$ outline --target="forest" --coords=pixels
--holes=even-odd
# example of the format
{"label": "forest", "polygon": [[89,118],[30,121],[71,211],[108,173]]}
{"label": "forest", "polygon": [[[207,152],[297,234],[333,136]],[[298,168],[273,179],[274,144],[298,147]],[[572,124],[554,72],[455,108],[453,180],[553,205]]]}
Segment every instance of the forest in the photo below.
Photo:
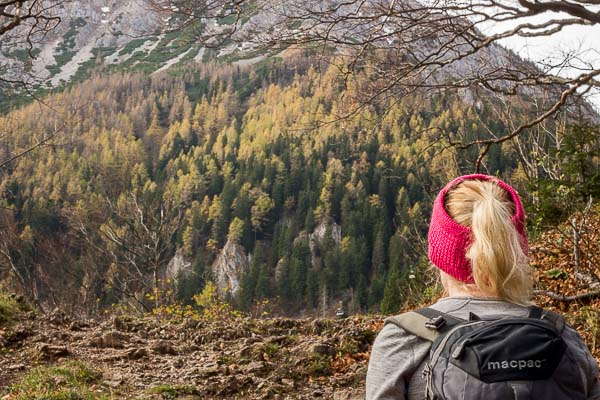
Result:
{"label": "forest", "polygon": [[[247,260],[236,288],[220,288],[221,296],[238,310],[251,311],[265,306],[277,314],[299,315],[325,314],[341,304],[349,312],[395,312],[407,301],[421,302],[434,294],[433,274],[427,269],[425,235],[433,196],[447,180],[459,174],[473,172],[479,152],[477,148],[452,146],[454,139],[469,142],[506,129],[511,121],[499,120],[485,94],[458,89],[437,94],[420,90],[396,100],[391,98],[365,105],[358,103],[361,76],[349,83],[341,79],[334,66],[314,61],[309,54],[297,52],[284,58],[270,58],[250,67],[220,64],[191,65],[151,76],[138,73],[100,74],[44,99],[0,116],[3,131],[2,158],[43,141],[51,131],[53,139],[0,170],[0,211],[3,229],[0,233],[0,279],[47,310],[58,306],[77,313],[93,314],[117,303],[145,311],[171,303],[186,304],[217,280],[213,265],[225,249]],[[527,202],[531,236],[565,219],[572,211],[600,195],[600,147],[598,127],[573,118],[564,123],[554,119],[524,133],[519,140],[494,144],[484,158],[483,171],[507,179],[519,189]],[[181,258],[189,268],[172,271],[172,259]]]}

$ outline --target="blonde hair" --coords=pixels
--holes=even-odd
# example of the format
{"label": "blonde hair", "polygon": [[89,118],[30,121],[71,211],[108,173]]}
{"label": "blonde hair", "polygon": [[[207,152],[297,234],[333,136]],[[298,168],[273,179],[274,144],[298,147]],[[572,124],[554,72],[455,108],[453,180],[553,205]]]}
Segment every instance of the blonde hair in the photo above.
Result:
{"label": "blonde hair", "polygon": [[[475,286],[463,284],[465,290],[503,299],[514,303],[526,305],[531,304],[531,293],[533,284],[532,275],[527,256],[523,249],[520,236],[511,219],[515,211],[515,207],[510,198],[508,193],[494,182],[478,180],[468,180],[462,182],[450,190],[446,196],[446,208],[448,212],[457,223],[471,228],[473,242],[468,249],[466,255],[471,264]],[[446,279],[453,279],[449,275]]]}

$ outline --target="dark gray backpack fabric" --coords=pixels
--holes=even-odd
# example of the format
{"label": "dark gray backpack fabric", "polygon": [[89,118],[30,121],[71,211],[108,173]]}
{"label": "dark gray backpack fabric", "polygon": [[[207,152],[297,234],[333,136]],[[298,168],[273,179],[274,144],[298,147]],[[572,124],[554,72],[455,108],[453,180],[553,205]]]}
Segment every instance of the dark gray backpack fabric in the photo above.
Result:
{"label": "dark gray backpack fabric", "polygon": [[561,316],[533,306],[528,317],[498,316],[482,319],[472,314],[468,320],[463,320],[429,308],[419,310],[386,319],[386,323],[392,323],[413,334],[431,342],[430,356],[425,372],[427,380],[427,398],[431,400],[531,400],[535,399],[570,400],[586,399],[585,381],[581,376],[579,367],[572,358],[567,355],[567,345],[561,336],[564,328],[564,322]]}

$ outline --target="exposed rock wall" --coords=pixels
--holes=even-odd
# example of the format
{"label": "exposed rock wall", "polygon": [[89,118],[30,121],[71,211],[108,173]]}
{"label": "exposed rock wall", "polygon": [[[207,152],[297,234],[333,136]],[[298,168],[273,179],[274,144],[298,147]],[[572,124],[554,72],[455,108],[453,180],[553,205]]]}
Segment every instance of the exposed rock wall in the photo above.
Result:
{"label": "exposed rock wall", "polygon": [[[70,80],[76,74],[82,63],[92,59],[97,51],[101,49],[112,49],[117,52],[133,39],[154,33],[159,25],[159,17],[145,6],[143,2],[137,1],[125,1],[109,0],[105,1],[89,0],[75,0],[52,8],[50,14],[61,19],[61,23],[47,35],[33,37],[33,43],[38,53],[32,64],[30,76],[48,86],[57,86]],[[0,52],[0,64],[15,64],[20,62]],[[11,47],[1,49],[9,53],[18,47]],[[61,66],[56,57],[63,58]],[[20,69],[13,69],[15,74],[20,73]],[[23,29],[29,28],[24,24]]]}
{"label": "exposed rock wall", "polygon": [[334,221],[325,221],[320,223],[308,237],[308,241],[311,254],[311,263],[313,267],[317,269],[320,268],[321,262],[321,257],[320,244],[325,239],[328,232],[330,233],[330,237],[336,245],[339,245],[341,241],[341,226]]}
{"label": "exposed rock wall", "polygon": [[228,240],[216,259],[212,266],[212,272],[213,272],[218,290],[223,294],[230,294],[234,296],[238,292],[240,285],[240,280],[243,272],[247,270],[249,266],[249,258],[246,254],[245,249],[239,244],[233,241]]}
{"label": "exposed rock wall", "polygon": [[165,278],[173,280],[177,283],[178,279],[187,277],[191,275],[193,271],[191,262],[185,259],[182,249],[179,249],[171,260],[167,266],[165,273]]}

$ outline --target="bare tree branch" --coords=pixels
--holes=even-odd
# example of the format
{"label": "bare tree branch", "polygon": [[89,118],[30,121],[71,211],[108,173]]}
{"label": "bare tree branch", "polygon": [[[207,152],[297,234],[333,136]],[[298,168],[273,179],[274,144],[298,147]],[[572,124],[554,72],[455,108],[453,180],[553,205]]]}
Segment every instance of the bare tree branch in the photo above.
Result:
{"label": "bare tree branch", "polygon": [[540,295],[547,296],[555,300],[563,302],[571,302],[591,299],[596,298],[600,296],[600,290],[596,291],[588,292],[576,295],[569,296],[561,295],[551,291],[541,290],[535,290],[534,293],[536,295]]}

